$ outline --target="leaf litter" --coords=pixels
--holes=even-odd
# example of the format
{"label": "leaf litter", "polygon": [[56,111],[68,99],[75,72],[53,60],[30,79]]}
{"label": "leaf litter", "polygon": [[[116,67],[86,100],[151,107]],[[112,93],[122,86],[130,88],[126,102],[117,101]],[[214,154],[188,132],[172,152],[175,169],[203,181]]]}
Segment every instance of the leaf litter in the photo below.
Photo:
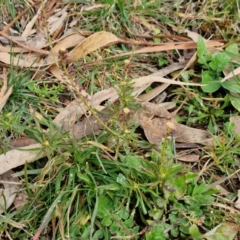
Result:
{"label": "leaf litter", "polygon": [[[64,32],[67,17],[68,5],[61,9],[56,9],[55,1],[49,1],[48,13],[52,13],[48,18],[48,32],[45,31],[44,23],[40,21],[41,8],[26,26],[21,36],[23,41],[12,36],[7,33],[8,26],[0,32],[0,35],[7,40],[4,46],[0,46],[0,61],[5,64],[12,65],[23,68],[47,68],[52,75],[67,86],[73,93],[75,90],[71,80],[64,73],[59,66],[59,61],[61,60],[60,51],[66,52],[66,61],[70,64],[84,58],[88,55],[99,49],[107,49],[111,45],[115,45],[121,43],[125,43],[133,47],[131,51],[117,54],[111,56],[101,60],[111,59],[126,56],[173,50],[196,50],[198,35],[185,29],[185,31],[193,41],[162,43],[137,49],[132,46],[139,46],[144,43],[129,39],[126,41],[109,32],[105,31],[94,33],[87,37],[82,36],[79,32],[74,31],[68,35],[61,34],[62,37],[53,41],[53,46],[49,49],[48,38],[51,36],[58,36],[59,29]],[[164,77],[180,69],[185,71],[193,64],[196,59],[196,53],[189,61],[174,63],[163,69],[150,75],[143,76],[132,79],[133,87],[133,95],[140,103],[144,110],[135,111],[134,118],[142,128],[148,141],[153,144],[158,145],[165,137],[173,137],[176,143],[197,144],[213,146],[216,137],[210,135],[208,131],[189,127],[178,123],[175,119],[175,113],[170,112],[160,104],[149,102],[154,98],[160,94],[167,88],[172,85],[185,86],[202,86],[202,84],[181,82],[177,81],[177,77],[171,79]],[[107,108],[102,104],[107,102],[111,104],[117,101],[119,97],[115,87],[110,87],[102,90],[92,95],[90,95],[82,89],[80,93],[86,100],[84,103],[81,99],[76,99],[70,102],[55,118],[53,122],[61,127],[63,131],[69,131],[71,137],[78,139],[82,138],[92,133],[96,134],[104,128],[102,126],[93,115],[80,121],[78,120],[85,115],[89,107],[98,110],[98,116],[104,123],[110,120],[109,116],[103,113]],[[47,155],[41,149],[41,144],[35,142],[31,142],[32,139],[24,139],[26,146],[20,147],[17,142],[18,149],[13,149],[5,153],[0,155],[0,162],[1,166],[0,173],[1,179],[5,179],[6,174],[13,174],[11,170],[28,162],[33,162]],[[12,92],[12,88],[8,86],[6,70],[3,71],[3,84],[0,95],[1,99],[0,108],[2,110]],[[11,189],[11,194],[7,193],[3,194],[7,200],[6,208],[10,207],[15,197],[16,189],[4,184],[5,192]],[[180,161],[193,162],[199,161],[199,154],[188,153],[183,156],[178,156]],[[221,49],[224,45],[224,41],[219,41],[205,40],[207,49]],[[227,75],[222,81],[229,80],[239,74],[239,67]],[[214,232],[224,226],[219,226],[211,232],[205,235],[210,239]],[[146,89],[154,83],[159,84],[146,94]],[[38,20],[41,29],[34,28]],[[16,147],[16,139],[14,139],[11,144]],[[5,46],[11,42],[16,46]],[[105,8],[101,4],[94,7]],[[151,28],[145,21],[143,24]],[[12,178],[14,181],[19,182],[16,178]],[[238,201],[235,206],[238,208]],[[16,17],[14,21],[18,21]],[[232,118],[232,121],[237,121]]]}

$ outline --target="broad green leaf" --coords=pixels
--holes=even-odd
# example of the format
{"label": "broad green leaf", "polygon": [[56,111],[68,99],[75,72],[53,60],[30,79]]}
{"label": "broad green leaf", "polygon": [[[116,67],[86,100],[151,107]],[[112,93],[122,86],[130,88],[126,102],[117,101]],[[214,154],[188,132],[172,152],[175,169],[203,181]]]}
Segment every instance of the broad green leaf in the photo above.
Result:
{"label": "broad green leaf", "polygon": [[228,63],[230,58],[228,56],[225,52],[220,52],[222,53],[217,53],[217,54],[213,56],[211,62],[210,61],[209,65],[211,69],[216,71],[218,72],[222,72],[225,68]]}
{"label": "broad green leaf", "polygon": [[107,215],[107,216],[103,218],[102,222],[101,222],[103,226],[110,226],[112,223],[112,216],[111,215]]}
{"label": "broad green leaf", "polygon": [[119,228],[120,227],[118,222],[116,221],[117,222],[113,222],[110,227],[110,231],[112,234],[116,234],[118,232]]}
{"label": "broad green leaf", "polygon": [[194,187],[192,195],[194,196],[195,195],[201,194],[207,192],[205,191],[209,191],[208,190],[206,186],[206,184],[202,183],[203,184],[197,185]]}
{"label": "broad green leaf", "polygon": [[104,238],[103,237],[103,230],[102,229],[98,229],[95,233],[92,239],[92,240],[96,240]]}
{"label": "broad green leaf", "polygon": [[230,101],[233,106],[233,107],[239,111],[240,111],[240,99],[238,98],[236,98],[230,95]]}
{"label": "broad green leaf", "polygon": [[176,238],[177,237],[179,236],[179,228],[177,227],[173,227],[171,230],[171,235]]}
{"label": "broad green leaf", "polygon": [[117,215],[121,218],[125,220],[129,218],[129,211],[124,208],[122,208],[118,211]]}
{"label": "broad green leaf", "polygon": [[195,224],[191,225],[191,227],[189,228],[189,232],[192,237],[197,240],[198,239],[202,239],[201,236],[201,234],[199,230],[197,225]]}
{"label": "broad green leaf", "polygon": [[211,93],[216,92],[221,86],[221,82],[219,81],[214,80],[214,76],[215,77],[213,73],[209,71],[204,71],[202,74],[202,83],[204,84],[208,84],[205,86],[201,86],[201,87],[204,92]]}
{"label": "broad green leaf", "polygon": [[146,233],[145,239],[148,240],[164,240],[169,239],[169,235],[166,233],[164,233],[165,229],[169,227],[169,225],[165,223],[161,223],[161,224],[155,226],[150,229],[150,231]]}
{"label": "broad green leaf", "polygon": [[158,220],[162,217],[163,211],[162,209],[157,209],[155,208],[153,209],[148,212],[149,216],[151,216],[154,220]]}
{"label": "broad green leaf", "polygon": [[133,219],[130,218],[126,220],[123,222],[123,225],[127,228],[132,228],[134,224],[134,223]]}
{"label": "broad green leaf", "polygon": [[231,80],[230,81],[226,81],[221,83],[222,84],[222,88],[223,87],[231,92],[238,93],[240,93],[240,83],[239,81]]}
{"label": "broad green leaf", "polygon": [[212,58],[212,56],[210,55],[204,55],[198,58],[198,62],[203,65],[202,67],[206,69],[210,68],[208,66],[208,62],[210,62]]}

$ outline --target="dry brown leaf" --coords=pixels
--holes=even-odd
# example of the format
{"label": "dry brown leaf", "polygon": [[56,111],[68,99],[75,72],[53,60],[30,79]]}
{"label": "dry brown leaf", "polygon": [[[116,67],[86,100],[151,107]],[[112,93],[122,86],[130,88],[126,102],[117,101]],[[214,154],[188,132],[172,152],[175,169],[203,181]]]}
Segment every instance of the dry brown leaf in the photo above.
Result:
{"label": "dry brown leaf", "polygon": [[87,11],[91,11],[101,8],[106,8],[107,5],[105,4],[94,4],[90,6],[86,6],[88,5],[82,7],[83,10]]}
{"label": "dry brown leaf", "polygon": [[157,105],[152,103],[146,102],[145,102],[141,104],[144,110],[144,111],[141,110],[136,112],[134,116],[135,121],[140,124],[140,125],[143,129],[146,137],[150,143],[154,144],[158,144],[169,134],[171,130],[169,126],[169,123],[171,123],[174,129],[176,122],[173,118],[172,120],[172,115],[164,108],[160,107]]}
{"label": "dry brown leaf", "polygon": [[191,31],[190,31],[187,29],[186,29],[182,32],[187,33],[187,36],[193,40],[193,41],[197,43],[199,39],[199,37],[203,38],[206,42],[206,38],[205,40],[202,36],[195,32]]}
{"label": "dry brown leaf", "polygon": [[[167,83],[163,84],[162,84],[154,88],[147,93],[143,94],[142,94],[139,96],[138,97],[139,100],[148,102],[149,101],[153,99],[165,90],[169,85],[170,84],[165,84]],[[144,88],[143,90],[145,90]],[[142,92],[142,89],[141,90]]]}
{"label": "dry brown leaf", "polygon": [[[96,33],[92,35],[83,41],[68,54],[68,61],[71,62],[76,61],[88,54],[98,49],[99,48],[118,41],[118,38],[114,35],[110,33],[106,32],[102,32]],[[64,73],[55,65],[52,65],[49,70],[52,74],[62,82],[68,86],[72,91],[72,84],[71,80],[66,77],[64,77]],[[69,44],[69,41],[66,42]],[[58,47],[56,47],[57,51]]]}
{"label": "dry brown leaf", "polygon": [[192,128],[181,124],[177,124],[176,131],[176,140],[177,142],[192,143],[197,143],[205,145],[212,145],[214,144],[214,140],[213,138],[208,131],[199,129]]}
{"label": "dry brown leaf", "polygon": [[151,116],[156,116],[160,118],[165,118],[166,120],[170,120],[172,117],[171,113],[169,113],[166,109],[162,107],[157,104],[156,104],[149,102],[144,102],[140,104],[142,105],[141,106],[147,111],[146,113]]}
{"label": "dry brown leaf", "polygon": [[227,80],[231,80],[229,79],[236,77],[234,76],[239,76],[240,74],[240,67],[237,68],[230,73],[221,80],[221,82],[223,82]]}
{"label": "dry brown leaf", "polygon": [[17,47],[13,47],[5,46],[0,45],[0,52],[14,52],[15,53],[28,52],[28,50],[21,48]]}
{"label": "dry brown leaf", "polygon": [[[47,50],[40,49],[26,45],[14,40],[15,39],[11,39],[11,37],[4,33],[5,32],[0,31],[0,35],[1,35],[10,40],[19,46],[20,46],[25,49],[31,51],[29,52],[34,52],[44,55],[49,55],[49,51],[45,51]],[[0,55],[1,57],[1,53]]]}
{"label": "dry brown leaf", "polygon": [[[163,77],[173,72],[182,68],[184,68],[185,64],[186,63],[174,63],[162,69],[161,70],[149,75],[150,76],[156,76]],[[155,97],[160,93],[166,89],[169,85],[168,83],[164,83],[159,86],[153,89],[147,93],[146,94],[142,94],[137,98],[143,101],[149,101]],[[142,92],[146,89],[145,84],[143,87],[138,89],[139,94],[140,93]],[[137,94],[138,96],[138,93]]]}
{"label": "dry brown leaf", "polygon": [[15,198],[13,203],[16,209],[18,209],[23,206],[29,203],[28,199],[28,195],[25,189],[24,191],[22,191],[18,192]]}
{"label": "dry brown leaf", "polygon": [[40,67],[44,65],[42,64],[38,64],[31,60],[31,61],[26,60],[28,59],[21,59],[19,55],[19,57],[14,57],[10,54],[6,52],[0,52],[0,61],[7,64],[13,64],[14,66],[25,67]]}
{"label": "dry brown leaf", "polygon": [[39,49],[43,48],[46,45],[47,41],[46,37],[44,33],[44,32],[39,32],[35,34],[33,38],[30,39],[25,43],[29,46]]}
{"label": "dry brown leaf", "polygon": [[58,59],[55,59],[57,54],[59,53],[59,50],[65,51],[66,50],[69,48],[73,47],[79,44],[85,40],[85,37],[82,36],[78,33],[73,33],[63,38],[54,46],[52,50],[52,54],[48,56],[47,57],[45,60],[49,65],[54,63]]}
{"label": "dry brown leaf", "polygon": [[177,81],[170,79],[165,78],[151,75],[146,76],[142,77],[132,80],[133,82],[134,91],[133,94],[135,96],[137,96],[153,83],[156,82],[168,84],[167,86],[170,84],[178,85],[183,86],[204,86],[204,84],[192,83],[188,83]]}
{"label": "dry brown leaf", "polygon": [[140,124],[144,131],[146,137],[150,143],[155,144],[160,144],[161,141],[167,136],[169,132],[169,128],[168,125],[169,121],[164,118],[155,118],[151,119],[145,116],[142,116],[140,122]]}
{"label": "dry brown leaf", "polygon": [[160,107],[155,104],[151,103],[143,103],[142,105],[145,111],[139,111],[135,114],[134,118],[140,125],[143,129],[146,136],[150,143],[157,144],[161,142],[164,137],[168,136],[168,134],[173,135],[175,138],[176,142],[193,143],[208,145],[213,145],[214,141],[211,135],[207,131],[193,128],[177,123],[171,114],[165,109]]}
{"label": "dry brown leaf", "polygon": [[53,52],[56,53],[60,52],[58,51],[61,50],[67,50],[67,49],[75,46],[79,44],[85,40],[86,38],[82,36],[78,33],[72,33],[67,36],[66,36],[59,41],[53,48]]}
{"label": "dry brown leaf", "polygon": [[179,156],[179,155],[175,158],[179,161],[188,162],[198,162],[199,160],[199,155],[195,154],[187,154],[189,155]]}
{"label": "dry brown leaf", "polygon": [[[86,104],[81,103],[80,104],[78,100],[74,100],[65,108],[60,112],[54,120],[55,123],[63,126],[65,130],[66,129],[69,129],[76,121],[80,117],[85,114],[88,109],[85,105]],[[91,107],[99,110],[99,105],[103,102],[116,95],[117,97],[117,91],[113,88],[109,88],[96,93],[92,97],[90,96],[86,93],[85,94],[86,99],[88,99],[88,103]]]}
{"label": "dry brown leaf", "polygon": [[102,47],[119,42],[119,41],[118,37],[117,37],[111,33],[103,31],[94,34],[87,38],[70,52],[68,55],[68,61],[72,62],[77,61],[81,58],[85,57],[88,54]]}
{"label": "dry brown leaf", "polygon": [[5,68],[3,71],[3,84],[2,88],[0,92],[0,112],[1,112],[6,103],[12,92],[12,86],[8,88],[7,74]]}
{"label": "dry brown leaf", "polygon": [[[178,43],[163,43],[159,46],[155,46],[143,48],[138,50],[120,54],[114,56],[109,58],[114,58],[118,57],[131,55],[144,53],[148,53],[165,51],[172,50],[177,50],[175,49],[181,50],[196,49],[197,47],[197,43],[193,42],[180,42]],[[223,46],[225,44],[219,41],[206,41],[206,47],[210,49],[218,48]]]}
{"label": "dry brown leaf", "polygon": [[11,206],[14,201],[18,189],[17,185],[20,183],[18,178],[16,177],[12,177],[12,175],[14,172],[10,170],[10,171],[5,172],[5,173],[0,175],[0,182],[4,187],[4,189],[1,189],[0,192],[0,214],[1,214],[7,209]]}
{"label": "dry brown leaf", "polygon": [[19,138],[11,139],[9,143],[9,147],[19,148],[21,147],[28,146],[32,144],[34,144],[38,143],[34,140],[26,137],[21,137]]}
{"label": "dry brown leaf", "polygon": [[16,149],[8,151],[7,153],[3,154],[0,155],[0,163],[1,167],[0,170],[0,174],[2,174],[13,168],[23,165],[27,162],[32,162],[45,156],[45,154],[39,150],[42,149],[42,145],[40,144],[35,144],[25,147],[19,149],[21,150],[16,150]]}
{"label": "dry brown leaf", "polygon": [[68,4],[66,7],[61,10],[57,12],[53,15],[48,18],[48,30],[50,35],[52,35],[57,29],[61,28],[67,16],[67,12]]}
{"label": "dry brown leaf", "polygon": [[[26,39],[22,37],[16,36],[9,36],[10,39],[13,40],[23,43],[26,42]],[[4,37],[0,36],[0,43],[1,43],[5,45],[9,44],[9,46],[11,41],[8,39]]]}
{"label": "dry brown leaf", "polygon": [[42,12],[42,10],[43,9],[39,8],[36,14],[32,19],[26,26],[26,27],[21,36],[25,38],[27,38],[31,33],[32,29],[38,18]]}

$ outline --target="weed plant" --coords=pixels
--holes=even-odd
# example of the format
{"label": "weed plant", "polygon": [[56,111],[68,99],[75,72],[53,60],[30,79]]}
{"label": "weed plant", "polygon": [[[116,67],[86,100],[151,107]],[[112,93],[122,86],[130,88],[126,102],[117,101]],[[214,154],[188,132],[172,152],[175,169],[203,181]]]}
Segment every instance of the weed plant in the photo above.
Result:
{"label": "weed plant", "polygon": [[[224,70],[229,67],[231,71],[238,66],[237,55],[239,44],[233,41],[224,52],[218,53],[208,52],[201,38],[197,46],[199,72],[183,72],[181,80],[190,81],[194,77],[207,85],[201,88],[186,88],[193,96],[184,107],[181,121],[188,125],[193,124],[206,127],[217,136],[213,148],[203,147],[199,149],[201,161],[194,164],[184,164],[177,161],[174,139],[168,136],[157,146],[149,144],[138,131],[132,117],[139,105],[132,95],[132,86],[130,80],[136,76],[147,75],[149,67],[155,60],[157,67],[152,65],[152,69],[159,68],[173,60],[169,55],[154,54],[142,56],[133,56],[128,66],[120,59],[104,61],[102,65],[93,64],[85,67],[83,62],[74,63],[71,67],[62,59],[60,66],[64,73],[70,80],[69,89],[53,79],[43,79],[34,82],[31,71],[21,71],[10,68],[9,77],[13,86],[13,92],[0,117],[0,131],[2,142],[2,152],[7,152],[11,139],[26,136],[42,144],[42,150],[47,153],[45,158],[17,169],[23,185],[21,190],[27,193],[27,203],[18,209],[11,208],[6,214],[0,216],[0,237],[7,238],[10,234],[12,239],[30,239],[38,229],[42,230],[42,238],[59,239],[145,239],[150,240],[185,239],[234,239],[226,236],[221,227],[218,233],[219,238],[207,238],[205,234],[220,224],[231,222],[239,225],[239,216],[219,206],[227,206],[235,200],[238,179],[228,179],[239,167],[239,138],[234,131],[234,127],[228,120],[230,115],[237,114],[239,87],[238,78],[234,79],[233,85],[222,82]],[[208,36],[213,30],[205,29],[214,21],[214,35],[221,34],[225,39],[229,32],[233,35],[233,25],[223,28],[213,19],[222,17],[226,22],[232,16],[231,22],[239,20],[236,11],[237,1],[206,1],[200,6],[194,1],[181,1],[173,4],[169,1],[143,1],[135,7],[136,1],[95,1],[107,6],[99,9],[77,13],[77,7],[89,5],[89,1],[68,1],[72,8],[71,17],[81,16],[79,29],[93,32],[106,30],[122,37],[142,40],[138,31],[147,28],[137,20],[140,16],[143,22],[159,26],[154,31],[154,42],[159,41],[156,35],[175,27],[193,28],[199,26],[199,33]],[[92,134],[80,140],[73,139],[68,132],[64,133],[52,122],[57,114],[53,109],[65,106],[60,100],[61,96],[68,100],[79,99],[87,105],[87,101],[81,94],[81,88],[91,94],[113,85],[119,94],[119,101],[107,106],[112,119],[107,123],[101,122],[102,130],[100,134]],[[94,63],[97,54],[104,58],[109,56],[109,52],[127,51],[127,46],[120,45],[109,48],[110,51],[101,50],[86,57],[87,63]],[[228,181],[228,190],[232,192],[224,198],[214,184],[216,175]],[[192,21],[182,17],[194,5],[197,11],[204,13],[205,17]],[[98,112],[89,107],[89,112],[99,121]],[[186,93],[183,89],[175,92],[176,99]]]}

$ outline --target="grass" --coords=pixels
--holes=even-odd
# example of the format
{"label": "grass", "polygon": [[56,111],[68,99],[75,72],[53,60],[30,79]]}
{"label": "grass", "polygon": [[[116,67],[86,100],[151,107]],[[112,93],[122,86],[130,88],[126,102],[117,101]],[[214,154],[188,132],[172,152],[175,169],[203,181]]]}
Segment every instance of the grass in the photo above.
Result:
{"label": "grass", "polygon": [[[0,217],[0,235],[2,239],[30,239],[35,235],[35,239],[145,239],[149,240],[180,239],[237,239],[236,227],[240,224],[239,211],[231,211],[237,196],[239,177],[231,177],[239,168],[239,138],[228,118],[239,114],[238,95],[239,77],[227,85],[221,82],[226,65],[233,70],[239,66],[239,56],[235,54],[239,47],[239,6],[238,1],[205,1],[200,5],[194,1],[180,1],[174,4],[170,1],[137,1],[95,1],[95,4],[106,4],[100,9],[78,11],[82,7],[92,6],[88,1],[72,1],[70,17],[79,19],[78,30],[87,35],[103,30],[111,32],[122,38],[128,38],[141,41],[169,42],[169,37],[158,38],[157,34],[163,35],[178,34],[185,28],[196,31],[205,38],[212,37],[227,41],[227,48],[220,53],[207,51],[203,41],[198,40],[197,61],[192,68],[180,75],[178,80],[203,82],[208,84],[205,88],[195,87],[180,88],[172,87],[168,89],[168,99],[180,105],[187,93],[192,96],[183,107],[176,120],[187,125],[208,130],[217,137],[213,147],[201,147],[196,150],[200,156],[200,161],[193,163],[184,163],[176,160],[176,152],[174,139],[170,137],[166,138],[157,146],[151,144],[145,139],[132,119],[132,115],[139,107],[139,103],[131,96],[132,86],[129,80],[140,76],[144,76],[178,59],[185,51],[178,51],[134,55],[130,58],[120,58],[104,60],[100,65],[95,61],[99,56],[104,59],[113,53],[129,51],[129,46],[122,44],[99,50],[87,56],[84,60],[74,63],[70,69],[64,60],[61,66],[72,81],[69,88],[46,73],[38,77],[29,69],[18,70],[10,65],[8,77],[13,87],[13,92],[0,116],[1,151],[3,153],[11,149],[9,145],[12,139],[28,137],[42,144],[42,151],[46,152],[46,156],[40,160],[16,169],[22,183],[20,192],[25,192],[27,204],[17,209],[13,206]],[[52,122],[58,113],[55,109],[61,109],[74,99],[84,100],[81,94],[81,88],[91,94],[112,86],[119,92],[119,101],[107,107],[111,115],[111,122],[101,123],[103,130],[98,134],[91,134],[79,140],[73,138]],[[218,186],[220,182],[228,193],[224,196]],[[10,8],[9,14],[14,17],[18,9]],[[153,34],[153,40],[144,38],[144,33]],[[95,116],[96,112],[89,108],[90,113]],[[213,86],[210,77],[215,79]]]}

